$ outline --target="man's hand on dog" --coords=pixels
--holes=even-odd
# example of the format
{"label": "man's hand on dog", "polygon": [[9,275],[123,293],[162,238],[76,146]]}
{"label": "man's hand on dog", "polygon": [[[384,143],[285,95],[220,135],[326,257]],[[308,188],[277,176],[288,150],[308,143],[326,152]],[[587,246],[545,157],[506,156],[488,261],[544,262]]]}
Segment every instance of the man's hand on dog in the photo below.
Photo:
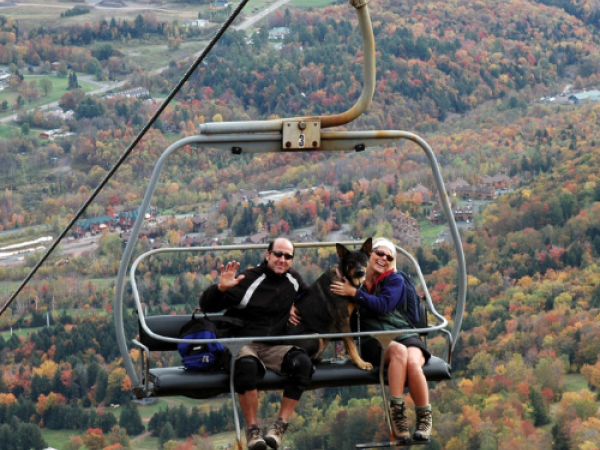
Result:
{"label": "man's hand on dog", "polygon": [[298,310],[295,306],[296,305],[292,305],[290,312],[288,323],[289,325],[296,326],[300,325],[301,321],[301,317]]}
{"label": "man's hand on dog", "polygon": [[218,286],[219,291],[224,292],[229,289],[237,285],[246,276],[242,275],[236,277],[236,273],[240,266],[240,262],[233,261],[232,262],[228,262],[226,266],[222,264],[221,267],[221,275],[217,288]]}
{"label": "man's hand on dog", "polygon": [[357,289],[351,285],[347,279],[344,279],[340,281],[333,281],[330,287],[331,291],[336,295],[353,297],[356,295]]}

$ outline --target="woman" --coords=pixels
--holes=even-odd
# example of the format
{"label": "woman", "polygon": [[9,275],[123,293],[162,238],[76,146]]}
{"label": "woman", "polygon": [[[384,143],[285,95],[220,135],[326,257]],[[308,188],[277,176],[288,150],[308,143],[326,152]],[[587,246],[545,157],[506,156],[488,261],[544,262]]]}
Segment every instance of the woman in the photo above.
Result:
{"label": "woman", "polygon": [[[360,331],[375,331],[411,328],[410,324],[399,310],[406,298],[403,277],[396,273],[396,249],[394,244],[385,238],[374,239],[364,284],[361,289],[355,289],[347,280],[334,282],[331,286],[332,292],[339,295],[353,297],[359,311]],[[401,334],[391,342],[385,351],[384,363],[387,367],[390,393],[390,416],[395,437],[400,441],[409,441],[410,437],[403,396],[403,391],[406,383],[416,408],[416,425],[412,440],[429,441],[432,429],[432,414],[427,383],[422,368],[431,355],[417,333]],[[381,359],[381,346],[374,337],[362,338],[361,351],[363,359],[379,366]]]}

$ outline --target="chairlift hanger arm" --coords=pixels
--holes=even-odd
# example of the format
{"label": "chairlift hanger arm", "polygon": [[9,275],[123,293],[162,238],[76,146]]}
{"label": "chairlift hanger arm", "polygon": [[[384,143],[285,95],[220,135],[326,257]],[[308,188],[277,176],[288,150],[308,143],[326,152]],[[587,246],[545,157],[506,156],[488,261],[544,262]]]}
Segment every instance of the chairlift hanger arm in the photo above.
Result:
{"label": "chairlift hanger arm", "polygon": [[344,125],[351,122],[357,118],[367,109],[371,102],[375,91],[376,72],[375,55],[375,43],[371,20],[366,0],[350,0],[349,2],[356,10],[363,41],[363,64],[364,84],[362,93],[356,103],[345,112],[331,116],[316,116],[260,121],[220,122],[207,123],[199,126],[200,133],[207,135],[221,134],[275,132],[281,132],[285,122],[320,122],[320,128],[326,128]]}

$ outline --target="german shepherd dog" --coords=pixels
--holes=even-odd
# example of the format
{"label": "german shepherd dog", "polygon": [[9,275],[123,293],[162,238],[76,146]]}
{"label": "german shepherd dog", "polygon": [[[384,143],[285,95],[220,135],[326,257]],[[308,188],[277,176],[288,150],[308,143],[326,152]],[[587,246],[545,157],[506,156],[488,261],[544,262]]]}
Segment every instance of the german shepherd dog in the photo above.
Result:
{"label": "german shepherd dog", "polygon": [[[336,250],[338,258],[338,264],[331,267],[315,281],[300,299],[296,300],[295,305],[299,312],[302,322],[297,326],[288,326],[286,333],[290,335],[295,335],[317,333],[322,334],[351,332],[350,317],[356,305],[347,297],[337,295],[331,292],[330,287],[333,281],[345,278],[357,289],[364,281],[372,247],[372,238],[368,238],[359,250],[350,250],[340,244],[336,244]],[[293,344],[303,348],[314,358],[319,358],[329,344],[329,339],[318,339],[318,349],[316,340],[302,340],[294,341]],[[353,337],[344,337],[343,340],[346,352],[350,358],[360,369],[369,370],[373,368],[371,364],[362,360],[355,345]]]}

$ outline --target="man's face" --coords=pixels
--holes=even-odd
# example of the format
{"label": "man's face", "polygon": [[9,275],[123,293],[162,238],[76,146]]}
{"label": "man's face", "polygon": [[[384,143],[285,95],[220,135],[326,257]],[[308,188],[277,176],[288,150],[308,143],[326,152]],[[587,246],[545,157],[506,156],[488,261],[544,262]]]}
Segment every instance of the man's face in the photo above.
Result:
{"label": "man's face", "polygon": [[294,254],[294,249],[291,243],[286,239],[276,239],[273,245],[273,249],[269,252],[267,250],[266,257],[267,263],[269,268],[278,275],[282,275],[288,272],[292,264],[293,260],[292,258],[288,259],[286,257]]}

